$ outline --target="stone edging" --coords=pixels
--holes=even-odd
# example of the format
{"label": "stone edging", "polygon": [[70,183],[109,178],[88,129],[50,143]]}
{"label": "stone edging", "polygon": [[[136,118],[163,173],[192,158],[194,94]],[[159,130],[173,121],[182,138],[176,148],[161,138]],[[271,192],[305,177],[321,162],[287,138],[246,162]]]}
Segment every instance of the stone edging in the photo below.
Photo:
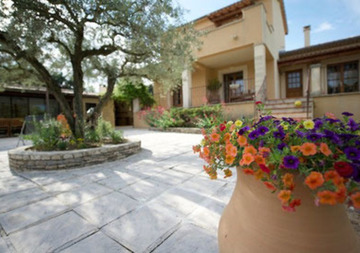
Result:
{"label": "stone edging", "polygon": [[152,131],[167,132],[185,133],[192,134],[201,134],[201,129],[197,128],[186,128],[176,127],[164,129],[160,128],[151,127],[148,129]]}
{"label": "stone edging", "polygon": [[9,165],[11,169],[23,171],[26,170],[52,170],[76,168],[112,161],[124,158],[137,152],[141,149],[141,141],[130,141],[125,143],[114,145],[106,145],[96,148],[67,151],[58,151],[42,152],[29,150],[30,146],[24,146],[8,151]]}

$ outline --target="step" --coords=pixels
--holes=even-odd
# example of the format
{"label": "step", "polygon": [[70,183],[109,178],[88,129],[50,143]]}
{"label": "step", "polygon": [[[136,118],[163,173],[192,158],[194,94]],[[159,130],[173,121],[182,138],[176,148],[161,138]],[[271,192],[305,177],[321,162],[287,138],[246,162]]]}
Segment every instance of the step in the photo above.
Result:
{"label": "step", "polygon": [[[289,98],[287,99],[280,99],[268,100],[264,103],[267,105],[273,104],[277,104],[290,103],[294,104],[296,100],[297,101],[301,101],[303,103],[301,104],[306,104],[306,98]],[[314,100],[311,98],[308,100],[312,102]]]}
{"label": "step", "polygon": [[[283,103],[285,104],[277,104],[265,105],[265,109],[280,109],[297,108],[306,108],[306,104],[305,106],[303,103],[301,107],[297,107],[293,104]],[[309,106],[311,109],[313,105],[313,103],[310,103]]]}
{"label": "step", "polygon": [[[272,117],[273,116],[277,118],[287,117],[294,118],[307,118],[306,113],[272,113]],[[312,118],[312,113],[309,113],[309,118]]]}
{"label": "step", "polygon": [[[289,108],[265,108],[265,110],[268,110],[272,112],[273,113],[306,113],[307,111],[307,109],[303,107],[301,108],[292,107],[294,108],[287,107]],[[311,106],[309,109],[309,112],[313,111],[312,110]]]}

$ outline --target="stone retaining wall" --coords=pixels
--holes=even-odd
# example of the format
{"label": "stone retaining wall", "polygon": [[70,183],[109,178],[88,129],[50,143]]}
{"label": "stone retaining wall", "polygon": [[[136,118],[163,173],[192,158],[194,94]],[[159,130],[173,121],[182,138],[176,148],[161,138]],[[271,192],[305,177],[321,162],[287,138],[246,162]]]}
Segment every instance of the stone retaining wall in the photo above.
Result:
{"label": "stone retaining wall", "polygon": [[169,132],[185,133],[192,134],[201,134],[201,129],[197,128],[190,128],[182,127],[184,128],[178,127],[176,127],[164,129],[160,128],[151,127],[148,129],[152,131]]}
{"label": "stone retaining wall", "polygon": [[122,159],[139,151],[141,147],[141,141],[134,141],[115,145],[106,145],[96,148],[68,151],[62,151],[42,152],[30,150],[30,146],[19,147],[8,152],[9,162],[10,168],[16,170],[53,170],[75,168],[81,167]]}

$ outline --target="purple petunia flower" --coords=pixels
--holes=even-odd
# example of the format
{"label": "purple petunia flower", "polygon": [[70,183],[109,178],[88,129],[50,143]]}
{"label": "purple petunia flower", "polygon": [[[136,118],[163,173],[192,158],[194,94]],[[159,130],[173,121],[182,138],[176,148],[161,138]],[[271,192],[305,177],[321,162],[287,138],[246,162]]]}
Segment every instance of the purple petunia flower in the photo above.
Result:
{"label": "purple petunia flower", "polygon": [[307,139],[313,142],[314,142],[322,138],[322,135],[317,133],[311,133],[313,134],[308,134],[307,137]]}
{"label": "purple petunia flower", "polygon": [[298,158],[294,156],[285,156],[283,159],[283,164],[285,168],[292,169],[297,169],[300,162]]}
{"label": "purple petunia flower", "polygon": [[348,147],[344,149],[344,153],[345,153],[347,158],[350,160],[354,161],[355,160],[360,160],[360,150],[354,147]]}
{"label": "purple petunia flower", "polygon": [[352,134],[347,134],[343,133],[345,134],[339,134],[339,137],[346,142],[347,142],[354,138],[356,138],[359,136]]}
{"label": "purple petunia flower", "polygon": [[353,172],[351,176],[356,182],[360,182],[360,164],[358,163],[352,163],[351,165],[353,169]]}
{"label": "purple petunia flower", "polygon": [[302,132],[298,130],[296,130],[297,135],[302,138],[305,137],[305,133]]}
{"label": "purple petunia flower", "polygon": [[357,124],[353,118],[350,118],[347,125],[349,126],[351,131],[355,131],[359,129],[359,125]]}
{"label": "purple petunia flower", "polygon": [[278,144],[277,148],[280,150],[282,150],[286,147],[288,146],[286,144],[282,142],[283,143]]}
{"label": "purple petunia flower", "polygon": [[315,120],[314,123],[315,121],[314,129],[318,130],[323,124],[324,123],[320,120]]}
{"label": "purple petunia flower", "polygon": [[332,124],[335,123],[340,122],[340,120],[338,119],[334,119],[328,118],[325,120]]}
{"label": "purple petunia flower", "polygon": [[259,143],[259,147],[263,147],[264,145],[264,140],[261,140]]}
{"label": "purple petunia flower", "polygon": [[257,130],[255,130],[251,132],[250,133],[248,136],[251,140],[257,139],[259,136],[259,134]]}
{"label": "purple petunia flower", "polygon": [[262,115],[259,121],[262,122],[267,121],[273,118],[273,116],[266,116],[262,117]]}
{"label": "purple petunia flower", "polygon": [[354,114],[347,112],[343,112],[342,115],[347,116],[349,117],[354,115]]}
{"label": "purple petunia flower", "polygon": [[285,133],[282,131],[277,131],[273,133],[273,136],[278,139],[282,139],[285,138]]}
{"label": "purple petunia flower", "polygon": [[268,128],[264,126],[261,126],[257,129],[258,135],[263,136],[270,130]]}
{"label": "purple petunia flower", "polygon": [[248,131],[250,128],[249,126],[244,126],[246,127],[241,128],[238,133],[240,135],[244,135],[244,133]]}

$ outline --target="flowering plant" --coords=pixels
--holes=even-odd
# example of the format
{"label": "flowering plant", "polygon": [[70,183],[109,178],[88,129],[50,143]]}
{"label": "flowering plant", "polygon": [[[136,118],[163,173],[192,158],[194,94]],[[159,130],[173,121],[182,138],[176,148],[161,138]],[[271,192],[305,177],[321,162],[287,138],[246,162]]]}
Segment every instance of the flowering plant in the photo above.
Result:
{"label": "flowering plant", "polygon": [[[277,119],[270,115],[260,116],[259,120],[255,123],[245,125],[242,121],[238,120],[235,123],[231,121],[225,122],[207,132],[203,131],[204,137],[200,144],[193,147],[194,151],[200,154],[201,158],[207,162],[203,169],[209,174],[211,179],[216,179],[218,169],[223,170],[226,178],[232,175],[231,167],[240,166],[245,174],[252,175],[257,179],[262,181],[265,186],[277,195],[285,211],[295,211],[295,207],[301,205],[301,200],[294,195],[295,182],[294,177],[302,177],[306,186],[312,190],[315,198],[315,204],[333,205],[346,202],[356,208],[360,208],[360,124],[353,119],[351,113],[343,113],[343,120],[338,119],[332,114],[328,113],[322,118],[317,118],[313,120],[297,121],[290,118]],[[263,105],[259,103],[258,108]]]}

